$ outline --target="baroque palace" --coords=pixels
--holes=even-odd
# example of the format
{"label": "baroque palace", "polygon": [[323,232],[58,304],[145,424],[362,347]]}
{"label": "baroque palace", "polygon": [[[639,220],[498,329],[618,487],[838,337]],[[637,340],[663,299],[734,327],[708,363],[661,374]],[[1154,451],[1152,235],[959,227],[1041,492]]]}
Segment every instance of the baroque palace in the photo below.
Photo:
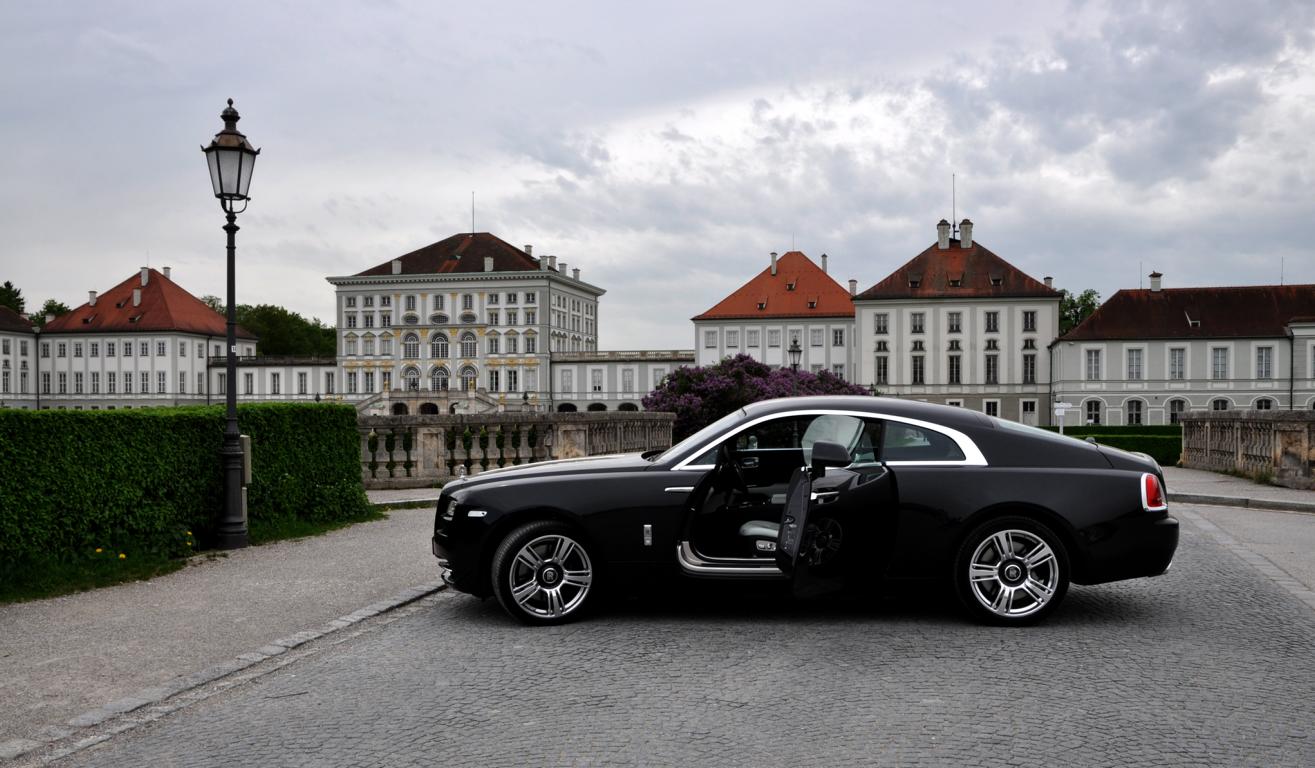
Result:
{"label": "baroque palace", "polygon": [[[1049,276],[1037,281],[979,243],[966,218],[956,231],[942,219],[934,243],[865,291],[851,278],[847,288],[831,277],[826,253],[818,264],[800,251],[771,255],[764,269],[711,308],[693,317],[694,350],[600,351],[598,347],[603,291],[553,255],[535,257],[531,245],[518,248],[489,233],[461,233],[351,275],[326,278],[335,289],[336,359],[262,358],[255,336],[239,328],[239,398],[245,400],[342,400],[370,413],[473,413],[504,410],[638,410],[644,396],[675,368],[745,354],[774,366],[792,365],[792,347],[801,371],[827,371],[887,395],[955,405],[1030,424],[1054,424],[1057,403],[1068,425],[1170,423],[1189,410],[1315,408],[1315,285],[1163,289],[1163,275],[1153,273],[1149,290],[1121,290],[1076,329],[1059,336],[1059,294]],[[229,386],[223,368],[224,318],[176,283],[167,268],[142,270],[38,330],[24,317],[0,307],[0,407],[102,409],[219,402]]]}

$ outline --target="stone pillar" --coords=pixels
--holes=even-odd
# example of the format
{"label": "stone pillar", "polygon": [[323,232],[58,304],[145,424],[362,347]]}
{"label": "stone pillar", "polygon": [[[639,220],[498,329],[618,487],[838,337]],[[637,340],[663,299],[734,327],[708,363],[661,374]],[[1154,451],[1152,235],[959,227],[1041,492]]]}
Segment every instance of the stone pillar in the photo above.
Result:
{"label": "stone pillar", "polygon": [[447,449],[447,438],[448,430],[442,427],[438,427],[431,433],[436,437],[433,441],[435,449],[432,459],[435,479],[440,482],[446,482],[450,477],[448,464],[449,456]]}
{"label": "stone pillar", "polygon": [[518,429],[517,464],[524,464],[531,463],[533,460],[529,443],[530,424],[521,424]]}
{"label": "stone pillar", "polygon": [[367,483],[373,479],[374,475],[370,465],[372,461],[372,455],[369,446],[369,441],[375,434],[373,430],[367,430],[360,433],[360,452],[363,483]]}
{"label": "stone pillar", "polygon": [[500,460],[503,454],[502,450],[498,446],[498,439],[501,435],[502,431],[502,424],[495,423],[488,426],[487,437],[488,445],[486,453],[488,460],[488,469],[495,469],[500,467]]}
{"label": "stone pillar", "polygon": [[481,445],[481,437],[479,428],[477,427],[471,429],[472,435],[472,439],[470,453],[470,475],[477,475],[483,471],[483,465],[484,451]]}
{"label": "stone pillar", "polygon": [[453,474],[461,477],[463,468],[465,468],[468,457],[468,452],[464,445],[463,436],[464,428],[459,424],[453,427],[454,442],[453,453]]}

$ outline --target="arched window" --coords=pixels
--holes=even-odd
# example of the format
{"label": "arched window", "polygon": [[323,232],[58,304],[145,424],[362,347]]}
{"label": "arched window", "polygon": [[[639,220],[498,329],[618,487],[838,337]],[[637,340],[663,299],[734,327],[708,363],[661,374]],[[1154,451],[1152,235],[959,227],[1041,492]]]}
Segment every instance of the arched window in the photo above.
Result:
{"label": "arched window", "polygon": [[419,352],[419,338],[417,334],[413,333],[407,333],[403,339],[403,357],[407,359],[417,359],[420,357]]}
{"label": "arched window", "polygon": [[403,376],[405,387],[408,391],[417,391],[419,387],[420,374],[418,369],[412,366],[409,366],[403,370]]}
{"label": "arched window", "polygon": [[1262,398],[1255,400],[1254,409],[1259,410],[1272,410],[1274,401],[1268,398]]}
{"label": "arched window", "polygon": [[1089,425],[1097,425],[1101,424],[1101,418],[1103,402],[1099,400],[1088,400],[1085,404],[1085,423]]}
{"label": "arched window", "polygon": [[593,403],[588,406],[587,410],[592,412],[605,411],[608,409],[604,403]]}
{"label": "arched window", "polygon": [[461,357],[466,358],[472,358],[477,357],[477,342],[475,334],[470,332],[465,332],[460,338],[460,348]]}
{"label": "arched window", "polygon": [[436,359],[447,359],[449,356],[449,341],[447,336],[442,333],[436,333],[431,336],[430,342],[431,348],[430,353],[430,357]]}
{"label": "arched window", "polygon": [[430,387],[432,391],[446,391],[449,387],[449,371],[444,365],[433,369],[430,373]]}
{"label": "arched window", "polygon": [[496,333],[490,333],[487,338],[487,346],[488,354],[495,355],[500,353],[500,336]]}
{"label": "arched window", "polygon": [[470,366],[466,366],[461,371],[460,377],[463,391],[473,391],[476,389],[477,373],[474,367]]}
{"label": "arched window", "polygon": [[639,410],[637,406],[634,403],[626,402],[620,404],[617,409],[619,411],[633,412]]}
{"label": "arched window", "polygon": [[1218,398],[1211,401],[1211,409],[1215,411],[1224,411],[1230,409],[1230,403],[1228,399],[1224,398]]}
{"label": "arched window", "polygon": [[1130,425],[1139,425],[1143,424],[1143,417],[1144,413],[1143,408],[1144,402],[1138,399],[1132,399],[1125,402],[1125,424]]}
{"label": "arched window", "polygon": [[1186,400],[1177,399],[1169,401],[1169,424],[1179,424],[1182,416],[1186,409]]}
{"label": "arched window", "polygon": [[557,412],[576,412],[578,409],[574,404],[570,403],[560,403],[557,407]]}
{"label": "arched window", "polygon": [[392,407],[392,415],[408,415],[408,409],[406,403],[395,403]]}

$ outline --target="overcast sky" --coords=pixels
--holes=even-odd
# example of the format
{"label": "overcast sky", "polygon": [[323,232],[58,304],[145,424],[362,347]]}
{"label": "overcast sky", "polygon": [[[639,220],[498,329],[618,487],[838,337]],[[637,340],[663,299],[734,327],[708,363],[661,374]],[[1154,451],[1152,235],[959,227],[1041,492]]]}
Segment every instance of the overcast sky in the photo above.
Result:
{"label": "overcast sky", "polygon": [[770,251],[828,252],[832,276],[868,287],[934,241],[936,220],[951,216],[950,175],[958,174],[958,216],[974,219],[976,239],[1033,276],[1054,275],[1058,287],[1111,294],[1157,268],[1169,286],[1278,283],[1284,258],[1287,282],[1315,283],[1315,2],[1289,2],[763,2],[303,3],[43,2],[0,5],[0,275],[21,287],[31,309],[50,296],[75,306],[145,265],[172,265],[176,281],[196,295],[224,293],[222,222],[199,149],[219,128],[224,99],[234,97],[247,136],[262,150],[238,241],[240,303],[278,303],[308,316],[333,317],[330,275],[351,274],[470,227],[470,194],[476,192],[476,228],[566,261],[602,289],[601,348],[690,348],[693,317],[765,267]]}

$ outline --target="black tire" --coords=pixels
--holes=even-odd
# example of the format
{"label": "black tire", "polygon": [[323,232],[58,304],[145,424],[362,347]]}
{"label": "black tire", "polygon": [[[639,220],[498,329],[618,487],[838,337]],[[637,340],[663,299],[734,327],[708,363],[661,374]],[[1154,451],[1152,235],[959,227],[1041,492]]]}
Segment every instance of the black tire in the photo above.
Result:
{"label": "black tire", "polygon": [[491,575],[493,591],[504,610],[514,618],[531,625],[548,625],[569,622],[585,614],[597,600],[599,586],[596,582],[598,562],[579,533],[567,525],[552,521],[537,521],[516,528],[500,542],[493,555]]}
{"label": "black tire", "polygon": [[959,600],[973,617],[986,623],[1007,626],[1023,626],[1037,623],[1054,611],[1066,595],[1070,581],[1069,557],[1061,539],[1046,525],[1026,517],[1010,516],[990,520],[976,527],[965,539],[953,561],[953,583]]}

